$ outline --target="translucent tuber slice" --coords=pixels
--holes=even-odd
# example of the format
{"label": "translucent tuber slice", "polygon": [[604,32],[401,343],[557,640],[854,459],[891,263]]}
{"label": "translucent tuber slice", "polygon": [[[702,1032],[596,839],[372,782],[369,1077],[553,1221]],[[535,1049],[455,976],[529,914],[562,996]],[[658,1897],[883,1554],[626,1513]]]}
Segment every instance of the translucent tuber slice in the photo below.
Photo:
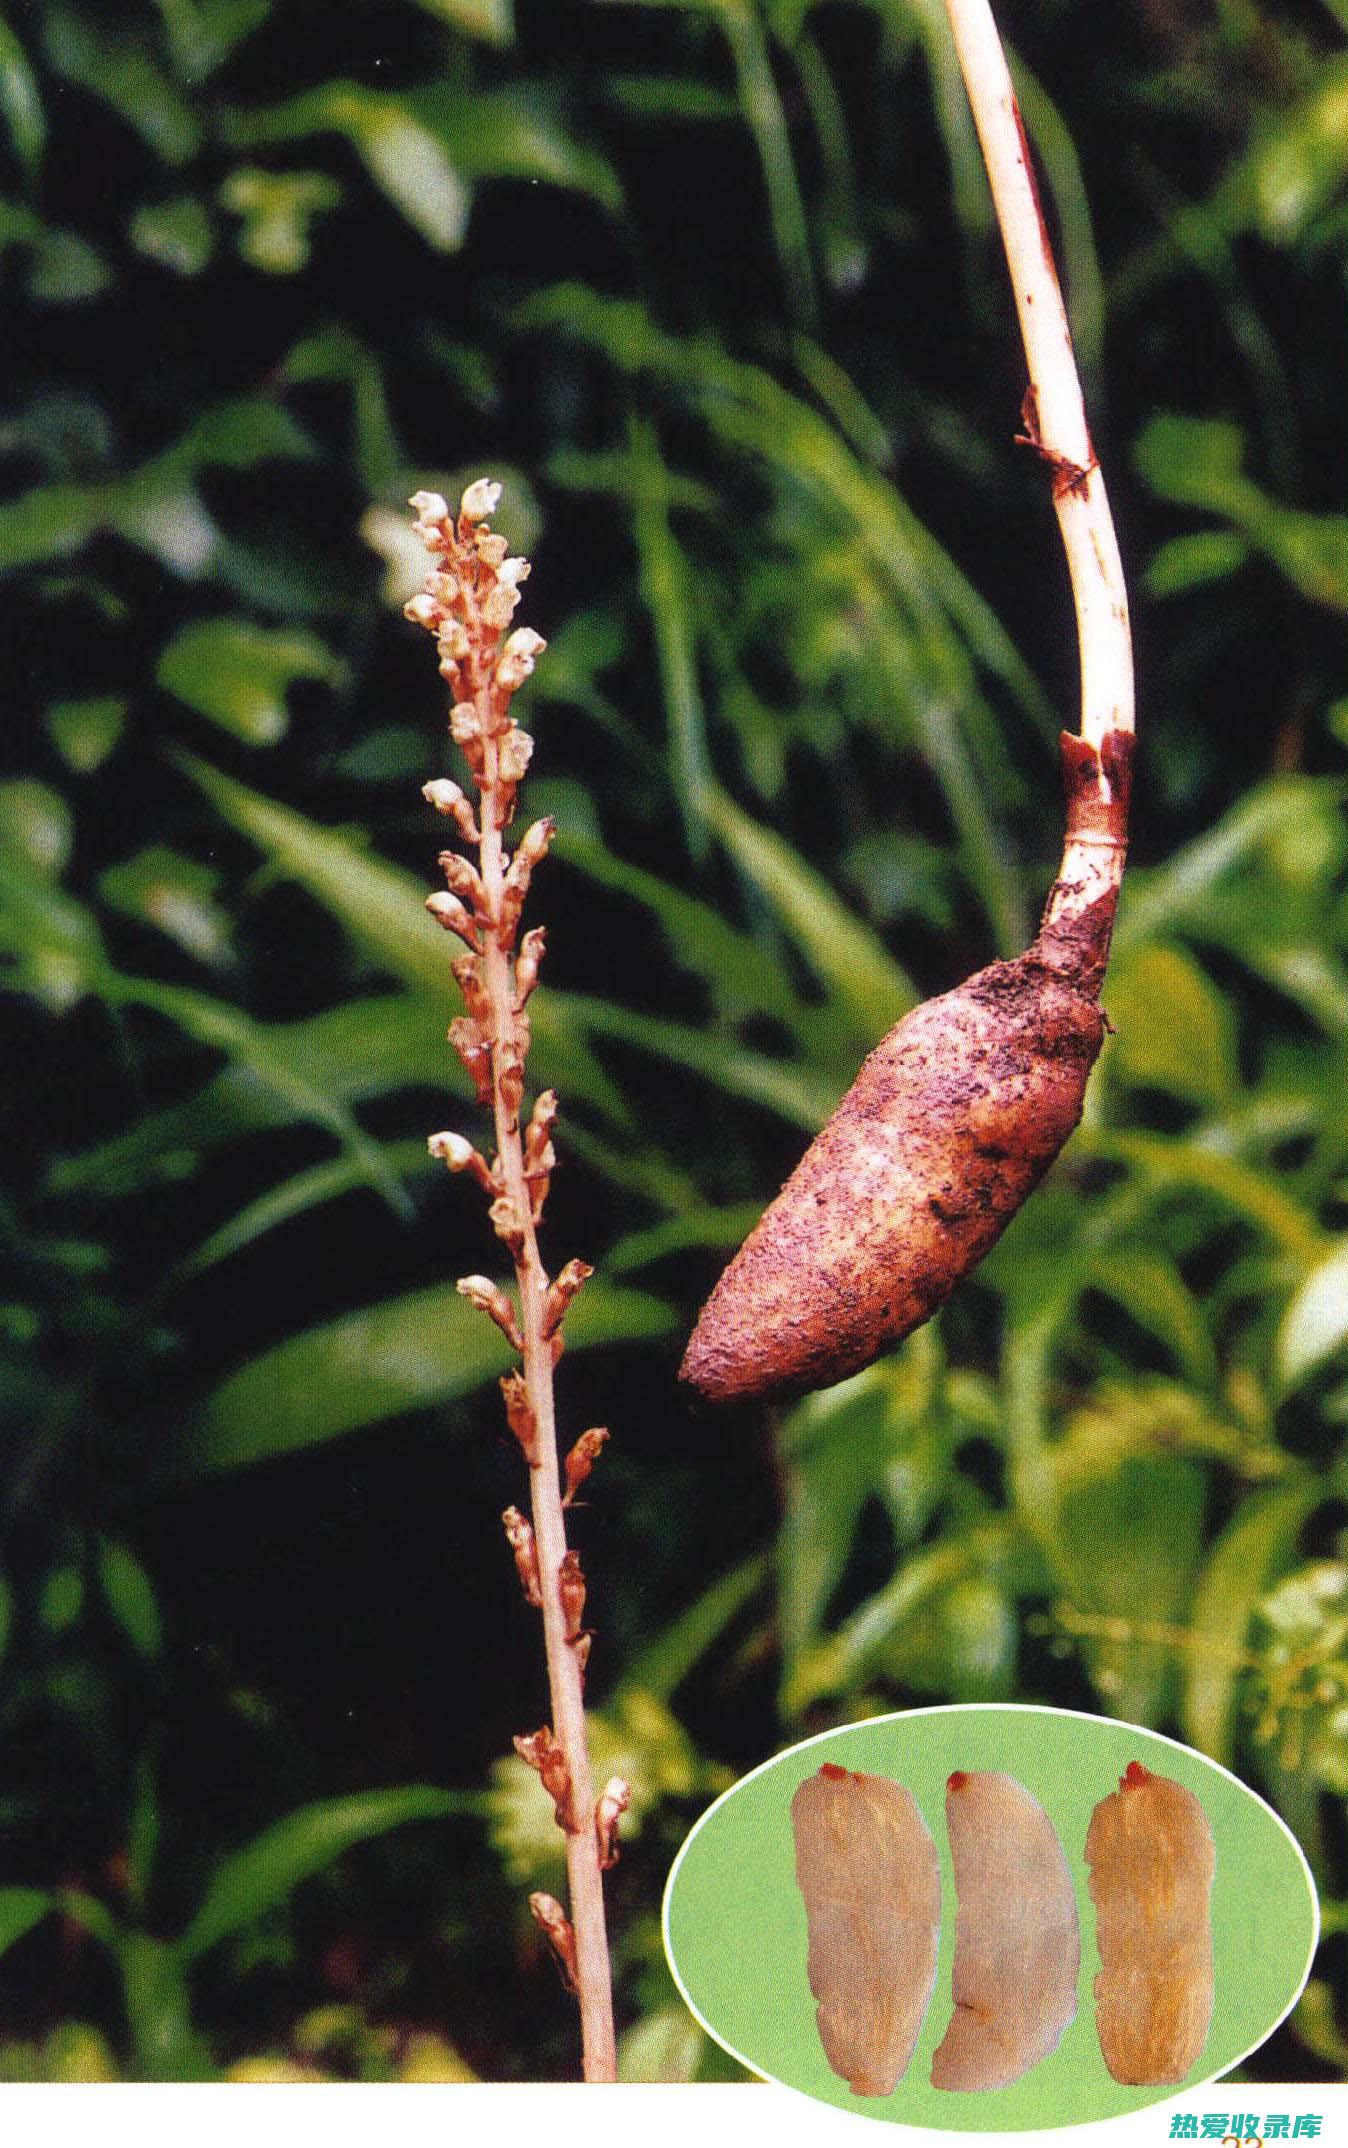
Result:
{"label": "translucent tuber slice", "polygon": [[1215,1999],[1209,1899],[1217,1860],[1210,1826],[1199,1800],[1181,1784],[1130,1762],[1117,1790],[1096,1805],[1087,1834],[1086,1849],[1102,1967],[1095,1981],[1097,2029],[1103,2058],[1115,2080],[1132,2086],[1180,2083],[1194,2067],[1206,2044]]}
{"label": "translucent tuber slice", "polygon": [[805,1903],[809,1935],[807,1974],[817,2005],[818,2031],[829,2065],[859,2097],[890,2095],[909,2063],[933,1988],[939,1944],[941,1893],[937,1850],[911,1793],[891,1780],[826,1764],[797,1790],[791,1805],[798,1884]]}
{"label": "translucent tuber slice", "polygon": [[938,2090],[977,2091],[1004,2088],[1050,2054],[1076,2016],[1080,1950],[1079,1921],[1071,1876],[1060,1840],[1042,1806],[1016,1778],[1002,1772],[956,1772],[949,1778],[946,1809],[958,1901],[953,1982],[954,2013],[932,2064],[932,2083]]}
{"label": "translucent tuber slice", "polygon": [[870,1055],[846,1096],[718,1282],[689,1342],[681,1377],[715,1402],[797,1393],[831,1384],[859,1370],[930,1317],[1001,1235],[1079,1122],[1087,1079],[1106,1032],[1099,996],[1106,967],[1126,832],[1132,735],[1110,731],[1100,751],[1067,734],[1062,741],[1068,800],[1066,851],[1039,935],[1025,955],[993,964],[907,1015]]}

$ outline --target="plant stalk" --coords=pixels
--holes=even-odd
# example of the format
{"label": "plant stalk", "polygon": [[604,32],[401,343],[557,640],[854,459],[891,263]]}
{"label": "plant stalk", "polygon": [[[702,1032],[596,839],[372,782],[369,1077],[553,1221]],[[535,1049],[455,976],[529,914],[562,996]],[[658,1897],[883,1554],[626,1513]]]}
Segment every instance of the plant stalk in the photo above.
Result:
{"label": "plant stalk", "polygon": [[[552,1349],[544,1331],[544,1310],[550,1280],[542,1262],[533,1221],[518,1118],[502,1088],[503,1043],[513,1033],[514,964],[491,932],[484,937],[483,972],[496,1030],[493,1052],[493,1109],[499,1165],[507,1196],[523,1221],[523,1239],[514,1257],[520,1303],[521,1363],[535,1431],[529,1478],[553,1731],[563,1755],[571,1785],[572,1825],[564,1829],[571,1923],[575,1934],[577,1996],[581,2023],[584,2078],[591,2083],[617,2080],[610,1963],[598,1840],[593,1820],[595,1801],[586,1734],[581,1661],[568,1636],[559,1578],[568,1546],[558,1461]],[[494,814],[496,741],[486,739],[483,786],[482,878],[490,912],[499,917],[505,869],[501,833]]]}
{"label": "plant stalk", "polygon": [[1117,896],[1126,850],[1126,764],[1112,775],[1105,741],[1134,731],[1134,678],[1127,595],[1105,483],[1093,450],[1067,316],[1022,120],[989,0],[945,0],[953,38],[985,162],[1027,359],[1029,383],[1022,411],[1025,438],[1051,469],[1053,498],[1073,590],[1081,673],[1081,738],[1094,752],[1095,812],[1070,809],[1079,802],[1069,793],[1069,821],[1063,862],[1045,923],[1072,917],[1103,897]]}

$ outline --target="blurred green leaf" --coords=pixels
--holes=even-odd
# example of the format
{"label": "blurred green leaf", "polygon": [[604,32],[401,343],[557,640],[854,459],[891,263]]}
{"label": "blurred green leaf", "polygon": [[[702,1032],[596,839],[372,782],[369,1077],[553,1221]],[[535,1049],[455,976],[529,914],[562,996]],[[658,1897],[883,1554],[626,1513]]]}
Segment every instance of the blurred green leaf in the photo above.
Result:
{"label": "blurred green leaf", "polygon": [[220,873],[162,845],[156,845],[108,869],[99,877],[100,892],[110,905],[166,934],[190,955],[204,962],[218,962],[229,954],[231,929],[228,914],[216,900]]}
{"label": "blurred green leaf", "polygon": [[189,102],[158,64],[140,30],[101,15],[93,21],[74,7],[50,7],[45,13],[44,32],[48,55],[56,71],[113,109],[161,160],[176,166],[184,164],[199,148],[200,132]]}
{"label": "blurred green leaf", "polygon": [[786,1507],[779,1539],[778,1578],[785,1679],[789,1690],[797,1661],[820,1633],[828,1606],[849,1558],[856,1529],[867,1500],[879,1500],[889,1511],[904,1543],[919,1537],[937,1496],[948,1452],[948,1437],[940,1406],[940,1355],[930,1331],[922,1331],[890,1359],[794,1406],[781,1431],[781,1446],[786,1475]]}
{"label": "blurred green leaf", "polygon": [[1256,1608],[1270,1586],[1293,1563],[1302,1527],[1323,1496],[1322,1488],[1310,1480],[1251,1493],[1220,1535],[1203,1564],[1187,1621],[1193,1636],[1182,1697],[1182,1722],[1185,1736],[1200,1750],[1227,1766],[1232,1760],[1237,1691],[1248,1660],[1248,1637]]}
{"label": "blurred green leaf", "polygon": [[1177,1626],[1187,1610],[1201,1548],[1206,1489],[1204,1472],[1194,1463],[1159,1452],[1130,1451],[1135,1438],[1127,1398],[1120,1396],[1111,1412],[1081,1412],[1052,1452],[1054,1503],[1050,1557],[1074,1608],[1135,1630],[1115,1639],[1106,1633],[1085,1643],[1095,1685],[1112,1713],[1147,1724],[1163,1718],[1175,1674],[1174,1645],[1147,1637],[1149,1625]]}
{"label": "blurred green leaf", "polygon": [[271,745],[284,735],[288,722],[286,692],[298,679],[316,680],[333,687],[341,680],[341,664],[320,641],[302,632],[265,629],[243,620],[222,618],[194,623],[179,630],[162,650],[156,674],[159,684],[192,708],[251,745]]}
{"label": "blurred green leaf", "polygon": [[741,869],[778,914],[799,949],[865,1045],[873,1043],[916,1004],[918,995],[911,981],[871,932],[775,831],[754,822],[719,788],[707,800],[711,823]]}
{"label": "blurred green leaf", "polygon": [[0,1954],[21,1939],[56,1907],[55,1899],[51,1894],[34,1888],[13,1886],[0,1888]]}
{"label": "blurred green leaf", "polygon": [[576,136],[568,108],[542,81],[495,87],[484,85],[466,93],[441,81],[412,92],[407,103],[461,173],[470,180],[506,179],[557,186],[587,195],[615,213],[622,205],[622,189],[609,161],[597,148]]}
{"label": "blurred green leaf", "polygon": [[1223,1001],[1194,959],[1174,947],[1152,944],[1125,949],[1111,966],[1106,990],[1109,1012],[1116,1031],[1106,1062],[1110,1079],[1157,1088],[1201,1104],[1220,1106],[1235,1091],[1236,1073],[1230,1015]]}
{"label": "blurred green leaf", "polygon": [[0,112],[19,160],[30,173],[40,164],[47,136],[46,120],[35,76],[23,46],[9,25],[0,20]]}
{"label": "blurred green leaf", "polygon": [[72,817],[65,801],[55,790],[31,778],[15,778],[0,784],[0,856],[41,879],[59,880],[69,862],[73,844]]}
{"label": "blurred green leaf", "polygon": [[[242,1365],[206,1398],[195,1416],[168,1436],[153,1467],[156,1482],[172,1482],[254,1464],[408,1412],[431,1409],[472,1393],[509,1369],[514,1355],[498,1330],[447,1283],[394,1298],[296,1335]],[[571,1349],[665,1338],[678,1326],[675,1309],[660,1300],[596,1280],[587,1287],[568,1316],[566,1334]]]}
{"label": "blurred green leaf", "polygon": [[1321,1365],[1348,1340],[1348,1242],[1341,1242],[1311,1270],[1290,1302],[1278,1332],[1276,1350],[1279,1375],[1286,1388],[1294,1387]]}
{"label": "blurred green leaf", "polygon": [[145,1569],[126,1544],[115,1538],[100,1535],[97,1545],[97,1569],[100,1588],[112,1615],[138,1654],[147,1660],[158,1656],[162,1646],[162,1628],[154,1591]]}
{"label": "blurred green leaf", "polygon": [[237,243],[242,257],[261,272],[274,275],[296,274],[309,263],[313,222],[339,205],[343,194],[339,184],[327,174],[304,170],[277,172],[254,166],[241,166],[232,171],[220,185],[219,197],[222,207],[242,221]]}
{"label": "blurred green leaf", "polygon": [[513,42],[514,34],[512,0],[416,0],[426,11],[470,36],[496,46],[506,46]]}
{"label": "blurred green leaf", "polygon": [[379,1144],[366,1135],[352,1115],[316,1079],[312,1064],[290,1050],[285,1025],[260,1025],[230,1003],[186,988],[125,976],[102,981],[105,994],[115,1005],[140,1005],[171,1021],[205,1047],[225,1054],[295,1113],[329,1130],[371,1184],[383,1192],[397,1214],[407,1213],[401,1185],[386,1166]]}
{"label": "blurred green leaf", "polygon": [[46,724],[55,745],[68,766],[78,775],[90,774],[100,767],[115,749],[124,731],[128,702],[124,696],[96,696],[53,703],[47,711]]}
{"label": "blurred green leaf", "polygon": [[369,1791],[310,1804],[286,1816],[219,1863],[198,1909],[173,1949],[178,1960],[187,1964],[283,1902],[306,1879],[330,1865],[356,1844],[415,1821],[445,1818],[458,1809],[454,1795],[427,1785]]}
{"label": "blurred green leaf", "polygon": [[208,210],[195,196],[179,196],[165,201],[144,204],[135,211],[127,231],[133,247],[147,258],[183,277],[198,276],[209,263],[214,247],[214,235]]}
{"label": "blurred green leaf", "polygon": [[462,245],[472,196],[436,133],[415,116],[413,99],[395,92],[370,89],[354,81],[328,81],[293,98],[250,110],[237,106],[223,117],[224,135],[231,146],[244,149],[290,143],[328,134],[343,135],[364,163],[373,181],[434,250],[452,251]]}
{"label": "blurred green leaf", "polygon": [[675,2003],[639,2020],[623,2032],[618,2045],[618,2080],[625,2082],[684,2083],[695,2080],[706,2040],[702,2029],[683,2004]]}

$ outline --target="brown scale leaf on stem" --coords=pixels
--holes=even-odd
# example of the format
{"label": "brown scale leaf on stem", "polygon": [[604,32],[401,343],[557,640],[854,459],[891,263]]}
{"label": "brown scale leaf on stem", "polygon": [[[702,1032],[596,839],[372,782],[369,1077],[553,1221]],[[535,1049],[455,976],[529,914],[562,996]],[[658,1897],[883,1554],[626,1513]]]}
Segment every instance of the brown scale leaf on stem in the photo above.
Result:
{"label": "brown scale leaf on stem", "polygon": [[[989,965],[962,985],[910,1012],[870,1055],[846,1096],[716,1285],[689,1343],[680,1376],[704,1397],[717,1402],[797,1393],[831,1384],[859,1370],[928,1319],[994,1244],[1048,1168],[1080,1119],[1087,1079],[1107,1031],[1100,1001],[1117,898],[1117,878],[1096,900],[1062,877],[1054,886],[1039,935],[1023,956]],[[1121,852],[1126,836],[1131,734],[1107,735],[1101,753],[1077,737],[1062,740],[1068,805],[1068,844]]]}

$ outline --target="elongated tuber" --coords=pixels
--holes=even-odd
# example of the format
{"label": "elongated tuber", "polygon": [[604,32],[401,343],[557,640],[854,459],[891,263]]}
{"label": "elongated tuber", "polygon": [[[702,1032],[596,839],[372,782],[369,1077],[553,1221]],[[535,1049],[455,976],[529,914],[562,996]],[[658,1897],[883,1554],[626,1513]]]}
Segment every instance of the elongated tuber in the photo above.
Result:
{"label": "elongated tuber", "polygon": [[805,1903],[808,1926],[807,1975],[816,2002],[819,2035],[830,2066],[860,2096],[888,2096],[906,2070],[922,2024],[935,1979],[941,1915],[940,1870],[934,1843],[911,1794],[895,1781],[826,1764],[796,1791],[791,1807],[798,1884]]}
{"label": "elongated tuber", "polygon": [[1097,2029],[1102,2053],[1113,2078],[1124,2084],[1161,2085],[1182,2082],[1196,2063],[1207,2041],[1215,1998],[1209,1900],[1216,1862],[1211,1828],[1199,1800],[1183,1786],[1132,1761],[1120,1781],[1120,1788],[1096,1805],[1087,1834],[1086,1849],[1102,1967],[1095,1983]]}
{"label": "elongated tuber", "polygon": [[1044,1809],[1017,1778],[994,1771],[954,1772],[948,1782],[946,1812],[958,1900],[953,1981],[954,2012],[932,2064],[932,2083],[938,2089],[968,2091],[1000,2089],[1015,2081],[1054,2050],[1076,2014],[1080,1950],[1079,1924],[1071,1876],[1060,1841]]}
{"label": "elongated tuber", "polygon": [[1005,1229],[1079,1121],[1086,1082],[1106,1032],[1099,1000],[1117,897],[1117,876],[1097,888],[1081,871],[1083,853],[1120,851],[1126,828],[1131,734],[1107,733],[1100,754],[1075,736],[1062,740],[1068,791],[1068,851],[1036,942],[1017,960],[998,962],[904,1017],[867,1059],[856,1081],[717,1284],[688,1345],[681,1376],[713,1401],[791,1394],[831,1384],[860,1368],[929,1318]]}

